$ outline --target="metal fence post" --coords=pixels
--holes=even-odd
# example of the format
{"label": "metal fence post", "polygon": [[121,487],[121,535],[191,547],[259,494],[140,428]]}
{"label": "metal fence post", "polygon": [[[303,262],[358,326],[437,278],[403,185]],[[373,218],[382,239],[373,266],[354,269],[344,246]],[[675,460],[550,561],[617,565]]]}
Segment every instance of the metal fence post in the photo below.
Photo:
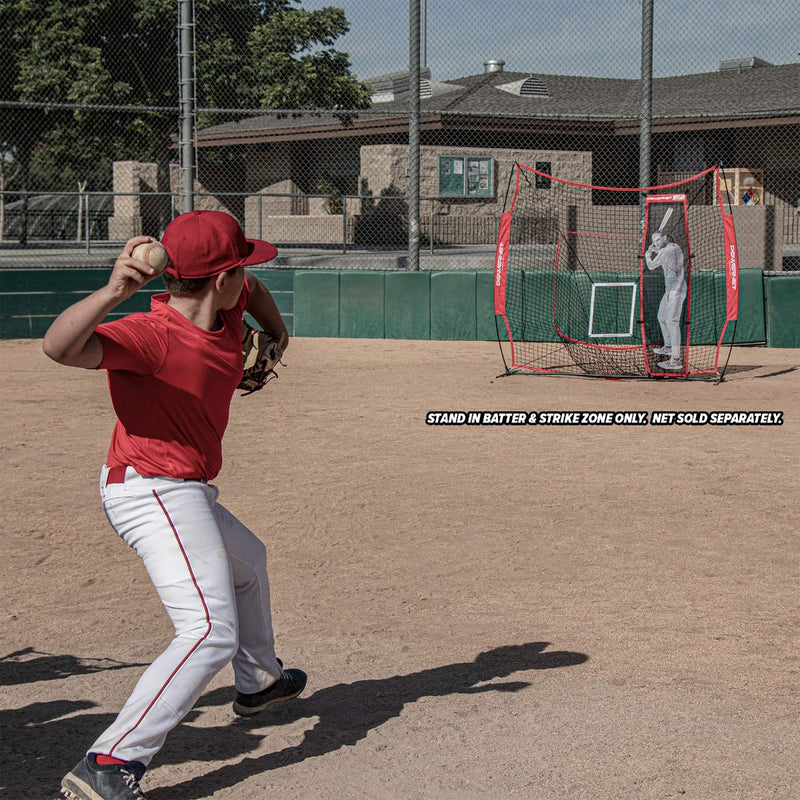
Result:
{"label": "metal fence post", "polygon": [[342,253],[347,254],[347,196],[343,194],[342,201]]}
{"label": "metal fence post", "polygon": [[178,0],[179,14],[179,80],[181,127],[181,156],[183,212],[194,211],[194,187],[195,167],[194,158],[196,105],[194,47],[194,0]]}
{"label": "metal fence post", "polygon": [[430,218],[429,241],[429,246],[430,254],[434,255],[434,245],[435,231],[434,229],[435,223],[434,198],[429,198],[429,207],[430,211],[429,214]]}
{"label": "metal fence post", "polygon": [[86,254],[89,255],[91,251],[90,238],[90,232],[91,228],[89,215],[90,211],[90,206],[89,202],[90,194],[86,192],[85,197],[85,215],[84,224],[86,248]]}
{"label": "metal fence post", "polygon": [[420,0],[409,0],[410,29],[409,58],[410,62],[409,77],[409,139],[408,162],[408,265],[409,270],[419,270],[420,221],[419,216],[420,154]]}
{"label": "metal fence post", "polygon": [[[653,0],[643,0],[642,10],[641,68],[640,91],[640,105],[639,118],[640,122],[639,145],[639,188],[649,187],[651,179],[651,134],[652,100],[653,42]],[[645,199],[645,194],[640,193],[640,232],[644,231]]]}

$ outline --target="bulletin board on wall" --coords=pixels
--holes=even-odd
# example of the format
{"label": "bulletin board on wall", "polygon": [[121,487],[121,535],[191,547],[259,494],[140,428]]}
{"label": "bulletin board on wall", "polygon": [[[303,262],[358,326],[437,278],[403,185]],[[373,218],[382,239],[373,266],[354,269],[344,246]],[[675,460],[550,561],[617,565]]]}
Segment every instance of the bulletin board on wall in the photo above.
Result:
{"label": "bulletin board on wall", "polygon": [[495,196],[495,177],[494,158],[486,156],[445,155],[438,158],[438,195],[442,197],[475,197],[486,198]]}

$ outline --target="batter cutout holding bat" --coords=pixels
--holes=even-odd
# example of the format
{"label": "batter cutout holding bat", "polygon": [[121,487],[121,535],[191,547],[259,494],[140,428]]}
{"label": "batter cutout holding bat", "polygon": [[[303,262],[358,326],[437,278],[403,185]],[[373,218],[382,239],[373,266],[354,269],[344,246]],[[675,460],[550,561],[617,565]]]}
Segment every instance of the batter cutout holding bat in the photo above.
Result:
{"label": "batter cutout holding bat", "polygon": [[652,271],[660,268],[664,272],[665,290],[658,309],[657,317],[663,339],[663,345],[653,351],[657,354],[669,356],[666,360],[657,363],[660,368],[671,371],[683,370],[681,346],[681,317],[687,294],[683,251],[667,232],[673,208],[668,206],[658,230],[651,235],[651,244],[646,251],[644,257],[647,268]]}

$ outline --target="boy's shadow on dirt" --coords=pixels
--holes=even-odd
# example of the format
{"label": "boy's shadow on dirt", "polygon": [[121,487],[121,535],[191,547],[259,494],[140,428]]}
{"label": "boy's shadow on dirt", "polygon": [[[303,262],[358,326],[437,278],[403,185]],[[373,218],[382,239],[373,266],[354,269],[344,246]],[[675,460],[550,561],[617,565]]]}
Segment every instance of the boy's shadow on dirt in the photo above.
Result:
{"label": "boy's shadow on dirt", "polygon": [[[231,787],[253,775],[326,754],[357,743],[370,732],[400,714],[405,706],[423,697],[520,691],[531,684],[527,681],[490,682],[519,671],[564,667],[584,663],[589,657],[578,652],[546,651],[547,642],[498,647],[478,655],[473,662],[450,664],[404,675],[332,685],[290,702],[274,706],[249,721],[237,719],[211,728],[182,723],[171,733],[153,765],[182,763],[188,758],[224,764],[209,772],[173,786],[148,789],[149,800],[194,800]],[[19,707],[0,710],[0,794],[16,797],[55,798],[62,777],[79,759],[83,751],[114,718],[116,713],[101,712],[93,700],[76,698],[35,702],[34,684],[39,681],[145,666],[102,659],[83,659],[39,653],[28,649],[0,658],[2,684],[24,686],[18,692],[33,701]],[[317,720],[298,745],[250,757],[242,756],[263,750],[267,729],[304,719]],[[206,693],[184,722],[190,723],[201,715],[204,706],[229,706],[234,695],[231,686]]]}
{"label": "boy's shadow on dirt", "polygon": [[53,680],[117,669],[126,669],[148,665],[124,663],[105,658],[89,659],[68,655],[59,655],[39,652],[30,647],[0,657],[0,686],[20,685],[48,680]]}
{"label": "boy's shadow on dirt", "polygon": [[3,691],[8,697],[25,704],[17,708],[0,709],[0,796],[48,798],[57,796],[61,778],[79,759],[83,751],[114,718],[116,714],[91,712],[97,705],[94,701],[76,698],[49,700],[37,700],[36,685],[42,682],[140,668],[148,665],[137,663],[125,663],[106,658],[80,658],[76,656],[43,653],[29,647],[0,657],[0,687],[13,687]]}
{"label": "boy's shadow on dirt", "polygon": [[[332,752],[360,741],[371,731],[400,714],[406,705],[424,697],[495,692],[518,692],[531,684],[527,681],[491,683],[492,679],[503,678],[519,671],[556,668],[578,665],[589,660],[584,653],[545,650],[549,643],[536,642],[504,646],[481,653],[471,662],[451,664],[393,677],[335,684],[283,705],[274,706],[251,720],[242,720],[223,728],[198,728],[183,724],[172,732],[158,758],[159,763],[181,763],[190,752],[194,758],[206,756],[211,761],[230,760],[261,747],[263,738],[256,729],[306,718],[317,718],[317,723],[306,731],[300,744],[279,751],[233,761],[202,775],[172,786],[148,789],[147,795],[150,800],[186,800],[208,796],[234,786],[251,776]],[[229,704],[232,698],[231,689],[219,689],[202,696],[196,707]]]}

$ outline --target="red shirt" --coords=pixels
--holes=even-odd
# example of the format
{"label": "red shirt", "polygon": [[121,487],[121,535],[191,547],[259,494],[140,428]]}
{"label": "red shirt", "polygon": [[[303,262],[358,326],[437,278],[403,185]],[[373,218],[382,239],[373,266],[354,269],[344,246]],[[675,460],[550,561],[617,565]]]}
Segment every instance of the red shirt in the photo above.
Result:
{"label": "red shirt", "polygon": [[212,480],[219,472],[222,462],[222,438],[228,423],[230,402],[242,375],[241,320],[251,294],[246,283],[234,309],[218,312],[223,326],[218,330],[208,331],[195,325],[175,309],[167,305],[170,295],[166,293],[152,296],[150,313],[136,313],[98,326],[96,332],[103,346],[103,359],[98,368],[107,370],[111,398],[118,420],[114,429],[106,463],[109,467],[127,465],[146,476],[160,475],[183,479]]}

